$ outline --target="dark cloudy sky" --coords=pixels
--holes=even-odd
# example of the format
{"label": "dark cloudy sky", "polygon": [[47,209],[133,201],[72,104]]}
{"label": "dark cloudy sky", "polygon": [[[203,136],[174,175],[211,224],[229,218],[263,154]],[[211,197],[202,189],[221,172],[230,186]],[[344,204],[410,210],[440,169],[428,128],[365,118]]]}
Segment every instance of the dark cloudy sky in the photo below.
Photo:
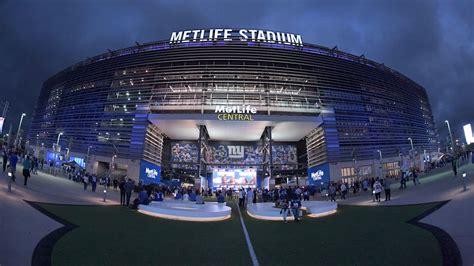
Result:
{"label": "dark cloudy sky", "polygon": [[474,122],[474,0],[418,1],[411,0],[389,1],[376,0],[318,1],[226,1],[222,0],[210,1],[150,1],[94,0],[89,1],[45,0],[40,1],[0,0],[0,102],[8,100],[11,104],[4,131],[8,130],[10,123],[16,128],[21,113],[25,111],[30,119],[43,81],[62,69],[79,61],[105,52],[134,45],[135,40],[141,43],[165,39],[175,30],[222,27],[239,28],[259,28],[298,33],[302,35],[303,41],[330,47],[337,45],[339,49],[358,55],[363,54],[368,58],[382,63],[406,75],[426,88],[441,137],[446,134],[445,119],[449,120],[459,136],[463,123]]}

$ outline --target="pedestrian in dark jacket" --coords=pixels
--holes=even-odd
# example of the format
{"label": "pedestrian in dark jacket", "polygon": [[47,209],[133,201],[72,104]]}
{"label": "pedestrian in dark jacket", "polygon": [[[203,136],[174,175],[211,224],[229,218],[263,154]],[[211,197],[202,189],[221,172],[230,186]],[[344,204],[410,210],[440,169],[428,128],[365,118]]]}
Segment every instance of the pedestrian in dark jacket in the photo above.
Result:
{"label": "pedestrian in dark jacket", "polygon": [[125,187],[126,199],[126,206],[128,206],[130,205],[130,201],[132,190],[133,192],[134,185],[133,181],[131,179],[127,179],[129,180],[125,183],[124,189]]}
{"label": "pedestrian in dark jacket", "polygon": [[125,205],[126,201],[125,184],[125,180],[121,180],[119,184],[120,196],[120,203],[121,205]]}

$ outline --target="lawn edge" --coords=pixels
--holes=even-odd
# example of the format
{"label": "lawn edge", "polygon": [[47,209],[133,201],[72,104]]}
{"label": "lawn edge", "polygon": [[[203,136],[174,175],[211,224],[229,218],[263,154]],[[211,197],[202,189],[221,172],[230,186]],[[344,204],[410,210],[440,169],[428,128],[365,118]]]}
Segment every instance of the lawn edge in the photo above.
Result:
{"label": "lawn edge", "polygon": [[[438,204],[417,216],[405,222],[421,228],[433,234],[439,243],[442,255],[442,264],[445,266],[462,266],[462,258],[458,247],[456,243],[452,237],[444,230],[436,226],[421,222],[419,221],[426,217],[438,210],[451,201],[449,200],[438,202]],[[412,205],[418,205],[417,203]],[[395,206],[401,206],[400,204]]]}
{"label": "lawn edge", "polygon": [[37,266],[52,265],[52,252],[55,245],[59,239],[69,232],[73,230],[78,227],[78,226],[50,212],[37,204],[41,203],[25,200],[24,201],[32,207],[50,218],[63,225],[63,226],[54,230],[45,236],[39,241],[34,250],[32,255],[31,266]]}

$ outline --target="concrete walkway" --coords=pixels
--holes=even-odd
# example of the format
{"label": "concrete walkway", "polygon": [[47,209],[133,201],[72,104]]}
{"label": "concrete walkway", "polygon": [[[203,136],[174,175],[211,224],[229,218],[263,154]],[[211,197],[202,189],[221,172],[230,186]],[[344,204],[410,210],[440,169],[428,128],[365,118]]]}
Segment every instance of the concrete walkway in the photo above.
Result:
{"label": "concrete walkway", "polygon": [[18,167],[16,181],[12,186],[12,192],[8,192],[7,187],[7,174],[0,171],[0,266],[16,266],[31,265],[32,254],[36,246],[42,238],[62,225],[44,215],[27,204],[24,200],[39,202],[43,202],[67,204],[104,205],[119,204],[119,193],[109,189],[107,202],[103,202],[102,187],[98,186],[96,194],[90,191],[91,187],[88,187],[88,191],[84,191],[82,184],[74,182],[65,178],[53,176],[45,173],[38,172],[38,174],[29,179],[27,188],[23,186],[23,177],[21,174],[22,167]]}
{"label": "concrete walkway", "polygon": [[[346,200],[338,201],[338,204],[360,205],[371,206],[399,205],[425,203],[449,200],[451,201],[438,210],[421,220],[421,222],[436,226],[446,231],[454,240],[459,248],[464,265],[474,265],[474,164],[469,164],[461,167],[458,172],[458,177],[454,177],[453,173],[449,167],[440,172],[421,179],[421,185],[414,186],[410,181],[408,188],[403,190],[398,189],[399,184],[392,184],[392,193],[391,201],[377,203],[372,201],[372,195],[368,192],[357,197],[352,197]],[[463,191],[463,187],[461,177],[463,171],[467,173],[467,191]],[[382,200],[386,198],[382,191]]]}
{"label": "concrete walkway", "polygon": [[[22,167],[19,167],[16,182],[11,193],[7,191],[7,175],[0,172],[0,244],[0,266],[15,266],[30,265],[33,251],[39,241],[45,236],[62,225],[45,216],[27,204],[23,200],[67,204],[81,204],[102,205],[119,204],[119,192],[108,190],[108,199],[105,204],[102,200],[102,190],[99,185],[96,193],[92,193],[89,186],[88,191],[83,191],[82,185],[61,177],[57,177],[44,173],[33,176],[28,183],[28,187],[23,186],[23,178],[20,173]],[[422,184],[415,187],[411,182],[406,190],[398,190],[398,184],[392,184],[392,201],[378,203],[374,203],[369,193],[342,201],[338,200],[338,204],[350,204],[371,206],[412,204],[448,200],[452,200],[440,209],[426,217],[421,221],[444,229],[456,242],[461,252],[464,265],[474,265],[474,204],[474,165],[462,166],[459,172],[466,171],[468,175],[468,191],[462,193],[462,184],[460,178],[454,178],[449,168],[420,180]]]}

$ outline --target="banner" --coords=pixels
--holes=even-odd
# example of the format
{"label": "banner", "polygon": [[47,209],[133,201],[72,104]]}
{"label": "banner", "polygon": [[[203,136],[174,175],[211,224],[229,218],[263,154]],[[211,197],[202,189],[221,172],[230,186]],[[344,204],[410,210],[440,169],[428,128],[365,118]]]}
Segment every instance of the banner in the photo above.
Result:
{"label": "banner", "polygon": [[[205,161],[211,164],[248,164],[250,165],[261,164],[263,160],[263,149],[260,143],[231,143],[209,142],[208,145],[207,156],[204,157]],[[171,167],[181,169],[196,169],[198,154],[198,146],[196,143],[183,141],[173,141],[171,144]],[[278,165],[278,169],[283,170],[290,170],[297,169],[297,149],[295,145],[291,144],[286,144],[274,143],[272,146],[272,152],[273,164]]]}

